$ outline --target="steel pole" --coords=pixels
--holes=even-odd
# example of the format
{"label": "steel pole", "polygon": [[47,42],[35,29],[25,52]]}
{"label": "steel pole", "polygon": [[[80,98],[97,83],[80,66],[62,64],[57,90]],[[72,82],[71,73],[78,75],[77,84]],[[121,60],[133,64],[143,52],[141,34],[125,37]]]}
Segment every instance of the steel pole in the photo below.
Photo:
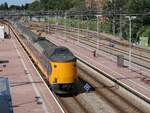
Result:
{"label": "steel pole", "polygon": [[77,41],[79,44],[80,38],[79,40],[80,36],[79,37],[80,34],[80,24],[79,20],[80,21],[78,16],[78,41]]}
{"label": "steel pole", "polygon": [[129,69],[131,72],[131,67],[132,53],[132,19],[135,19],[137,17],[133,16],[126,16],[126,17],[129,21]]}
{"label": "steel pole", "polygon": [[115,30],[116,30],[115,25],[115,17],[113,15],[113,35],[115,36],[116,35]]}
{"label": "steel pole", "polygon": [[97,16],[97,47],[96,54],[98,52],[99,48],[99,16]]}
{"label": "steel pole", "polygon": [[132,22],[131,17],[129,17],[129,36],[130,34],[129,39],[129,47],[130,45],[129,52],[129,70],[131,70],[131,60],[132,48],[132,43],[131,45],[132,41],[131,43],[132,39],[131,41],[132,33],[132,28],[131,30],[132,26],[131,20]]}
{"label": "steel pole", "polygon": [[89,37],[89,18],[87,16],[87,37]]}
{"label": "steel pole", "polygon": [[121,39],[122,37],[122,16],[120,14],[120,32],[119,35]]}
{"label": "steel pole", "polygon": [[49,23],[50,19],[50,16],[48,14],[48,33],[50,33],[50,21]]}
{"label": "steel pole", "polygon": [[59,15],[56,15],[55,18],[55,35],[57,32],[57,26],[58,22],[57,21],[57,16]]}
{"label": "steel pole", "polygon": [[65,14],[65,41],[67,41],[67,33],[66,35],[67,29],[67,11]]}

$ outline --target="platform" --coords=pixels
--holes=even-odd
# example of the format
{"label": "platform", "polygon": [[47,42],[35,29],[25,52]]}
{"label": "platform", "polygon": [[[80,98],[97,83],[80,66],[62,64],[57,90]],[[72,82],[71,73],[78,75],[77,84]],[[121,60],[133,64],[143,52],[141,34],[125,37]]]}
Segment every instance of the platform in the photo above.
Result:
{"label": "platform", "polygon": [[[49,40],[55,44],[57,45],[64,46],[68,47],[74,54],[80,58],[81,58],[86,61],[90,64],[101,70],[102,70],[113,77],[125,84],[127,85],[134,90],[140,93],[144,96],[150,98],[150,92],[149,87],[150,89],[149,83],[142,81],[143,76],[143,72],[145,72],[149,75],[150,75],[149,71],[146,72],[146,70],[142,69],[137,66],[135,66],[136,68],[136,70],[134,70],[130,71],[126,66],[121,68],[117,66],[117,63],[112,59],[108,57],[111,57],[106,55],[108,54],[102,53],[98,57],[94,57],[93,54],[94,49],[90,47],[77,42],[78,41],[73,41],[68,38],[67,37],[67,41],[64,41],[65,38],[63,36],[54,34],[50,35],[44,33],[41,35],[48,37],[48,41]],[[126,64],[127,65],[127,61]],[[137,71],[138,70],[140,71]]]}
{"label": "platform", "polygon": [[50,92],[48,88],[43,81],[39,75],[39,74],[35,68],[25,52],[21,46],[17,41],[12,33],[11,34],[11,39],[8,39],[0,40],[0,77],[8,78],[10,85],[10,92],[12,99],[12,106],[14,113],[63,113],[63,110],[53,97],[52,93]]}

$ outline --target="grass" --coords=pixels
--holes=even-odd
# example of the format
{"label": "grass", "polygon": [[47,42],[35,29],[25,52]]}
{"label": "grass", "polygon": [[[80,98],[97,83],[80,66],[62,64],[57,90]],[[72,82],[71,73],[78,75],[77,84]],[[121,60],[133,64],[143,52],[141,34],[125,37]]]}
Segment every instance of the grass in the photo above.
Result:
{"label": "grass", "polygon": [[[73,18],[67,18],[65,21],[65,18],[61,17],[60,16],[57,20],[55,17],[51,17],[50,19],[49,17],[49,23],[52,24],[56,24],[57,21],[60,25],[64,25],[65,27],[65,23],[66,21],[66,26],[69,27],[73,27],[77,28],[79,27],[81,29],[88,29],[93,31],[97,31],[97,21],[93,19],[86,21],[88,20],[83,20],[79,19],[81,20]],[[107,33],[112,34],[111,25],[111,23],[110,22],[106,22],[104,23],[100,23],[99,25],[99,29],[102,33],[103,32]]]}

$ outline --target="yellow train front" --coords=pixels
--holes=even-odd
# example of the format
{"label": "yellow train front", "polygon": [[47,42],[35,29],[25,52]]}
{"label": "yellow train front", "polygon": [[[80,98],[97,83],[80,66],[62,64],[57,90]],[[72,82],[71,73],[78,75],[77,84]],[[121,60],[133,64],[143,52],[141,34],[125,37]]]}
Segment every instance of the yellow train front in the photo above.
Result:
{"label": "yellow train front", "polygon": [[77,78],[77,74],[76,61],[76,57],[69,51],[70,50],[64,47],[57,47],[52,50],[51,49],[52,53],[52,54],[49,58],[50,61],[49,62],[48,72],[49,78],[49,82],[53,91],[58,94],[60,94],[71,93],[75,82],[76,82]]}
{"label": "yellow train front", "polygon": [[35,34],[22,25],[22,23],[16,23],[15,25],[17,30],[23,33],[23,37],[22,39],[26,44],[28,47],[28,51],[30,54],[35,63],[39,69],[43,74],[47,80],[50,86],[55,93],[62,94],[70,93],[72,92],[72,88],[76,82],[77,78],[77,77],[76,58],[68,48],[64,47],[59,47],[49,41],[44,37],[39,37]]}
{"label": "yellow train front", "polygon": [[47,40],[43,38],[44,39],[39,39],[34,43],[34,47],[38,50],[39,54],[39,56],[37,55],[35,56],[38,56],[38,62],[40,62],[40,66],[38,67],[42,66],[41,69],[44,74],[46,77],[50,85],[50,86],[54,92],[58,94],[62,94],[71,93],[72,91],[72,89],[77,79],[77,73],[76,62],[76,58],[68,48],[64,47],[59,47],[55,45]]}

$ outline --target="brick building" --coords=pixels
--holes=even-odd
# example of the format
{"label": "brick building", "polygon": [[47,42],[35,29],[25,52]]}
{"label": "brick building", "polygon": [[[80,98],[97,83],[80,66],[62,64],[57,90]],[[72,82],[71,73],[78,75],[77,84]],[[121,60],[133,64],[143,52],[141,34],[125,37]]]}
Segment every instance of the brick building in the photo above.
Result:
{"label": "brick building", "polygon": [[92,8],[92,4],[93,0],[85,0],[85,4],[86,8]]}
{"label": "brick building", "polygon": [[86,8],[94,9],[98,11],[102,11],[104,3],[105,0],[85,0],[85,4]]}

